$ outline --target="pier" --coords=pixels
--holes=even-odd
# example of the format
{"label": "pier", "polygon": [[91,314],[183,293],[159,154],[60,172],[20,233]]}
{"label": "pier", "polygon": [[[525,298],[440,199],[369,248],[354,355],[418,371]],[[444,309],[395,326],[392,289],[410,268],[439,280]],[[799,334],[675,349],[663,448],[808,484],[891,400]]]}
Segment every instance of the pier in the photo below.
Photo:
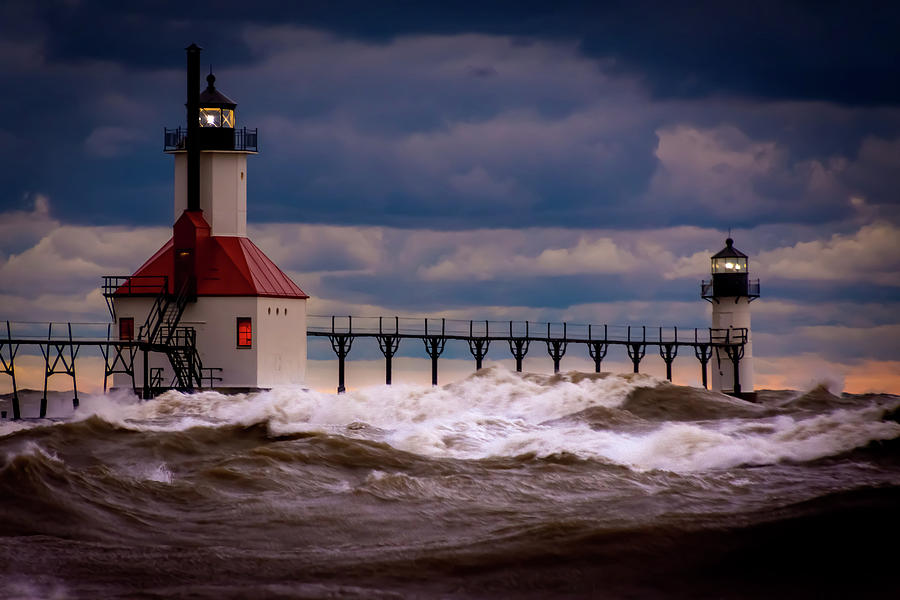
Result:
{"label": "pier", "polygon": [[[579,324],[560,322],[465,320],[438,318],[366,317],[309,315],[306,336],[327,338],[338,360],[337,393],[346,391],[345,365],[356,339],[374,338],[385,360],[385,384],[392,384],[392,363],[403,339],[418,342],[431,361],[432,385],[438,385],[439,360],[448,343],[465,343],[478,370],[492,347],[502,352],[509,351],[520,373],[527,353],[546,351],[555,372],[559,372],[561,359],[575,346],[584,346],[598,373],[611,347],[622,347],[637,374],[649,348],[655,349],[666,366],[666,377],[672,381],[672,365],[679,353],[688,349],[699,362],[703,387],[708,388],[708,364],[717,348],[722,349],[730,361],[735,380],[735,394],[740,394],[739,367],[749,332],[744,328],[721,329]],[[0,373],[11,377],[13,418],[20,418],[15,362],[22,348],[37,348],[44,363],[40,416],[45,417],[49,378],[58,375],[72,378],[74,408],[79,404],[76,377],[76,363],[84,348],[96,348],[104,362],[103,390],[107,390],[109,377],[117,372],[130,376],[135,393],[148,399],[171,388],[187,392],[215,387],[218,369],[203,367],[196,350],[195,332],[189,327],[166,327],[165,314],[172,309],[165,304],[155,308],[133,339],[120,339],[110,323],[71,323],[3,322],[0,334]],[[135,362],[141,356],[146,364],[150,352],[164,353],[168,358],[174,373],[172,381],[164,382],[162,369],[144,369],[145,379],[140,386],[135,380]]]}
{"label": "pier", "polygon": [[[113,374],[120,373],[130,376],[134,393],[145,399],[151,398],[168,389],[176,389],[187,392],[215,386],[219,369],[204,367],[196,351],[196,334],[191,327],[167,327],[164,323],[152,328],[155,319],[147,318],[151,326],[143,325],[134,339],[121,339],[111,323],[85,322],[0,322],[0,374],[11,378],[13,419],[21,418],[15,362],[23,348],[37,349],[43,361],[43,393],[41,398],[39,417],[46,417],[48,384],[51,377],[58,375],[72,378],[73,408],[79,405],[76,369],[77,358],[85,356],[83,350],[93,348],[102,357],[104,364],[103,390],[107,392],[109,379]],[[165,353],[175,374],[170,381],[165,380],[162,369],[147,369],[148,357],[152,352]],[[145,379],[140,387],[135,380],[135,362],[140,356],[143,360]]]}
{"label": "pier", "polygon": [[420,341],[431,360],[433,386],[437,385],[439,359],[449,341],[465,342],[475,361],[475,368],[480,369],[492,343],[508,349],[516,362],[516,370],[521,373],[523,360],[534,344],[545,350],[553,363],[554,373],[559,372],[561,360],[571,345],[585,345],[597,373],[601,371],[602,363],[611,347],[622,346],[636,374],[648,348],[656,348],[660,357],[665,363],[667,380],[672,380],[672,365],[680,350],[688,347],[700,364],[703,387],[708,388],[707,366],[716,348],[722,349],[729,358],[735,377],[735,394],[740,394],[739,366],[748,337],[747,328],[692,328],[578,324],[558,322],[463,320],[438,318],[363,317],[309,315],[307,323],[307,336],[327,338],[338,360],[338,394],[345,391],[345,362],[357,338],[375,338],[385,359],[385,384],[392,382],[392,359],[404,339]]}

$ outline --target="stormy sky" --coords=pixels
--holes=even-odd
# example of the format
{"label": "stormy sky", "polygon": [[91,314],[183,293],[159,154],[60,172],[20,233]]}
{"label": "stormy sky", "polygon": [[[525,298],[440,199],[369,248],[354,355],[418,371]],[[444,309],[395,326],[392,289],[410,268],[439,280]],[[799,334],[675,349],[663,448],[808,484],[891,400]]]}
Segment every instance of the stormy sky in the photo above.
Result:
{"label": "stormy sky", "polygon": [[[699,298],[699,282],[730,229],[761,281],[763,298],[752,306],[759,386],[799,388],[829,377],[853,391],[900,389],[900,48],[900,5],[893,3],[456,2],[10,2],[0,5],[0,298],[0,319],[103,321],[106,309],[97,287],[101,275],[130,273],[166,240],[172,220],[172,160],[162,153],[163,127],[184,126],[184,46],[196,41],[221,90],[238,102],[237,125],[259,129],[260,155],[250,159],[247,190],[251,237],[312,297],[310,313],[440,315],[468,318],[555,320],[618,324],[707,326],[710,306]],[[583,368],[587,357],[566,357],[563,368]],[[378,350],[360,348],[360,360],[376,359]],[[401,349],[409,357],[424,356],[420,348]],[[313,347],[313,358],[328,359],[327,351]],[[508,360],[505,352],[492,350],[487,357]]]}

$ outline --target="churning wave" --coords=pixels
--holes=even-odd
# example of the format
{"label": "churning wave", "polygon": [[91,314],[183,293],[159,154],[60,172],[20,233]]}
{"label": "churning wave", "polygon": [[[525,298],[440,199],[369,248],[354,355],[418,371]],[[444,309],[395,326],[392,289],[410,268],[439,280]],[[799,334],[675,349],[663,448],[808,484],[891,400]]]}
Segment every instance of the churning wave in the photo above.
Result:
{"label": "churning wave", "polygon": [[[215,435],[209,429],[227,435],[235,428],[261,426],[272,437],[306,434],[324,434],[384,444],[396,450],[426,457],[472,460],[526,456],[541,458],[562,455],[610,463],[638,470],[663,470],[686,473],[748,465],[764,465],[787,461],[811,461],[900,436],[900,423],[882,418],[900,405],[900,399],[892,396],[861,402],[835,396],[819,386],[806,394],[773,396],[772,402],[757,404],[700,389],[678,386],[644,374],[600,374],[522,375],[491,366],[461,381],[441,387],[398,385],[373,387],[336,395],[295,388],[281,388],[262,393],[227,396],[213,391],[187,395],[171,391],[151,401],[139,402],[127,396],[102,396],[85,399],[72,422],[48,425],[55,428],[70,429],[107,427],[136,432],[193,432],[197,435]],[[38,425],[8,424],[4,434]]]}

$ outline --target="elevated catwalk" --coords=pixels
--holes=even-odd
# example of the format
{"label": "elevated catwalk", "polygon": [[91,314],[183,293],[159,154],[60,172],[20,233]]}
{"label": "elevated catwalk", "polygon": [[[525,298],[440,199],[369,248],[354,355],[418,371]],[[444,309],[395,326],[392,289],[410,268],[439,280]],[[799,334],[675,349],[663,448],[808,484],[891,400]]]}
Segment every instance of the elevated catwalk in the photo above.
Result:
{"label": "elevated catwalk", "polygon": [[[543,344],[553,362],[555,372],[559,372],[560,362],[571,344],[585,345],[598,373],[610,346],[623,346],[636,374],[648,347],[656,347],[666,366],[667,379],[672,380],[672,364],[680,348],[689,347],[700,363],[703,386],[708,387],[707,365],[717,349],[729,357],[737,384],[735,395],[740,395],[739,370],[748,331],[739,327],[727,329],[597,325],[522,321],[483,321],[436,318],[367,317],[310,315],[306,336],[328,338],[339,361],[337,392],[345,392],[345,363],[356,338],[374,338],[385,358],[385,383],[392,383],[392,359],[404,339],[420,340],[432,362],[432,384],[438,384],[438,362],[448,341],[465,341],[475,361],[476,369],[480,369],[492,342],[505,344],[515,359],[517,372],[522,370],[522,362],[533,344]],[[40,416],[45,416],[48,379],[56,374],[73,378],[73,405],[77,407],[76,360],[84,347],[97,347],[104,360],[104,391],[111,374],[120,373],[130,376],[134,390],[143,398],[149,398],[169,389],[188,391],[215,388],[218,369],[203,367],[197,354],[191,328],[176,328],[162,341],[151,324],[142,326],[132,340],[116,339],[110,323],[43,323],[6,321],[0,332],[0,372],[11,377],[13,390],[13,418],[20,418],[15,362],[21,347],[37,347],[44,361],[44,382]],[[167,384],[152,373],[139,387],[135,379],[135,360],[140,352],[144,357],[151,352],[163,353],[190,376],[175,378]]]}
{"label": "elevated catwalk", "polygon": [[610,346],[624,346],[635,373],[639,372],[639,366],[648,346],[655,346],[666,365],[667,379],[672,380],[672,365],[680,348],[690,347],[700,363],[703,386],[708,388],[707,365],[713,354],[713,349],[721,349],[731,362],[736,378],[735,395],[740,395],[739,366],[748,336],[747,328],[723,329],[602,325],[520,321],[482,321],[435,318],[365,317],[308,315],[307,336],[328,338],[339,362],[337,391],[345,391],[345,361],[355,338],[375,338],[385,358],[385,383],[391,384],[392,358],[399,348],[400,339],[420,339],[432,361],[432,385],[438,384],[438,361],[448,340],[466,341],[476,363],[479,370],[492,342],[506,343],[516,362],[516,370],[522,372],[522,362],[532,343],[544,344],[557,372],[570,343],[586,345],[598,373]]}

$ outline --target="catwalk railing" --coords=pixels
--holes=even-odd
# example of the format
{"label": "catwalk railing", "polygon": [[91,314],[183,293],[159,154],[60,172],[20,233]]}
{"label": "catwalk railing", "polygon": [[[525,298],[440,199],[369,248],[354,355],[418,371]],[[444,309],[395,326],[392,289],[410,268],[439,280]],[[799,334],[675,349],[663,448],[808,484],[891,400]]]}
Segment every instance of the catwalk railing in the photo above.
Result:
{"label": "catwalk railing", "polygon": [[724,329],[632,326],[628,325],[602,325],[521,321],[482,321],[435,318],[367,317],[309,315],[307,323],[307,336],[328,338],[338,359],[338,393],[345,391],[345,361],[356,338],[375,338],[385,359],[385,382],[390,385],[392,378],[392,361],[402,339],[417,339],[422,341],[432,364],[432,384],[438,385],[438,360],[450,340],[466,341],[479,370],[492,342],[506,343],[519,371],[532,343],[545,344],[556,373],[570,344],[584,344],[598,373],[610,346],[623,346],[636,374],[649,346],[655,346],[666,365],[667,379],[672,380],[672,365],[680,348],[690,347],[700,363],[703,387],[708,387],[707,365],[715,349],[720,349],[732,364],[734,375],[734,393],[740,394],[739,365],[748,336],[748,330],[744,328]]}

